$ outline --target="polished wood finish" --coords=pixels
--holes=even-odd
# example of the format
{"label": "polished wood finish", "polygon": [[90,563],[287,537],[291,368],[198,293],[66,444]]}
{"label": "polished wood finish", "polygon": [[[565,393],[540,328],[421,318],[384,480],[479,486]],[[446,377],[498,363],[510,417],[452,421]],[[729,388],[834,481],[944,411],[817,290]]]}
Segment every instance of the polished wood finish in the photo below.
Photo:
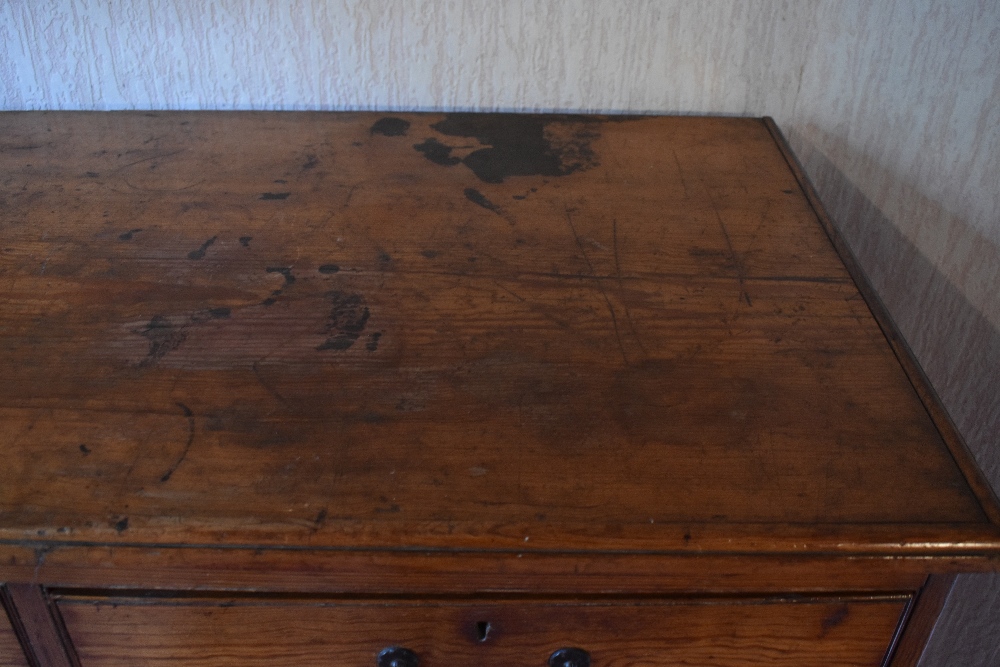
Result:
{"label": "polished wood finish", "polygon": [[151,600],[114,598],[61,600],[60,605],[84,665],[103,667],[157,664],[167,658],[176,665],[374,665],[374,657],[387,646],[403,646],[417,653],[422,667],[463,664],[496,665],[544,665],[552,652],[564,647],[580,647],[590,653],[593,665],[616,667],[638,664],[671,666],[680,664],[726,666],[878,666],[906,602],[900,599],[826,599],[816,600],[666,601],[625,604],[557,602],[468,603],[436,602],[376,604],[229,600]]}
{"label": "polished wood finish", "polygon": [[[903,606],[933,573],[995,570],[1000,564],[1000,510],[954,428],[831,224],[774,124],[765,119],[475,115],[467,114],[185,113],[0,113],[0,383],[0,577],[36,597],[34,623],[62,632],[41,587],[57,596],[85,662],[122,641],[102,618],[148,626],[149,643],[204,609],[225,637],[229,618],[266,625],[275,608],[253,596],[272,595],[288,613],[319,618],[299,639],[323,645],[323,620],[350,597],[358,610],[420,608],[426,633],[463,604],[493,604],[547,628],[541,610],[567,604],[598,628],[609,613],[669,612],[682,620],[677,628],[654,624],[654,643],[684,637],[698,659],[748,611],[764,652],[809,665],[799,648],[810,637],[823,656],[875,665],[890,644]],[[833,598],[850,600],[844,640],[817,639],[816,623]],[[901,648],[925,631],[916,613],[901,636]],[[129,600],[117,612],[106,604],[112,588]],[[780,595],[805,596],[802,606],[773,602]],[[233,595],[235,612],[211,605]],[[185,594],[193,589],[208,596],[196,605]]]}

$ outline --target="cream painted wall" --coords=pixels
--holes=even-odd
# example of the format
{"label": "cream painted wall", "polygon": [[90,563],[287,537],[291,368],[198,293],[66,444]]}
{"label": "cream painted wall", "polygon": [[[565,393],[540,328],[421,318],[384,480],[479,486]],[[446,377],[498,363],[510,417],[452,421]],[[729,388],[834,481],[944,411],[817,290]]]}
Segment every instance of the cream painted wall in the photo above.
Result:
{"label": "cream painted wall", "polygon": [[[272,0],[0,0],[0,109],[239,108],[272,109],[500,109],[773,115],[790,139],[820,193],[994,485],[1000,489],[1000,145],[1000,4],[992,0],[775,1],[771,0]],[[1000,619],[988,612],[1000,597],[1000,577],[966,577],[956,588],[922,665],[996,665]]]}

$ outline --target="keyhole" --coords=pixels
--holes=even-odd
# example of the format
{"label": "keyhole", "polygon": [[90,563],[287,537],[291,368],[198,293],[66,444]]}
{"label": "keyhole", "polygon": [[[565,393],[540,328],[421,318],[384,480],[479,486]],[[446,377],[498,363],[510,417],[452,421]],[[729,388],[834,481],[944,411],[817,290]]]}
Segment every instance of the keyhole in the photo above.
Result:
{"label": "keyhole", "polygon": [[486,621],[480,621],[476,623],[476,630],[477,638],[479,642],[485,642],[487,639],[492,627],[490,623]]}

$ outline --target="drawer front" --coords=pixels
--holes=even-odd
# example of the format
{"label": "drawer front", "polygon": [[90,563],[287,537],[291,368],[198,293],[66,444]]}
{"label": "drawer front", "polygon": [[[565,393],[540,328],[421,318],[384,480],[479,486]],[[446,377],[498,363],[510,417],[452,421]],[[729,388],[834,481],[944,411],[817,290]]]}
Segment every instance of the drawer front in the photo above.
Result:
{"label": "drawer front", "polygon": [[877,667],[885,654],[907,600],[901,597],[853,599],[617,602],[509,602],[482,604],[449,602],[375,603],[172,599],[82,598],[62,597],[58,603],[83,667],[154,665],[212,666],[216,665],[277,666],[329,665],[375,667],[377,653],[389,646],[407,647],[419,657],[419,667],[454,667],[458,665],[545,666],[551,654],[562,647],[577,647],[589,652],[592,667],[689,664],[721,667],[755,665],[799,667],[832,665]]}

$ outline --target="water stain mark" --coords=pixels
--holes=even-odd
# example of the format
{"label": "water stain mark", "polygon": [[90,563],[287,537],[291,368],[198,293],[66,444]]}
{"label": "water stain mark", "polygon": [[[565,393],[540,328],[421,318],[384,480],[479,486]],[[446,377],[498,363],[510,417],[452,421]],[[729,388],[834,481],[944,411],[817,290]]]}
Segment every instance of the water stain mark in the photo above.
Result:
{"label": "water stain mark", "polygon": [[144,328],[136,331],[150,342],[147,354],[139,363],[139,367],[147,367],[157,362],[168,353],[178,348],[188,336],[184,326],[178,326],[165,316],[161,315],[155,315]]}
{"label": "water stain mark", "polygon": [[595,126],[603,120],[584,116],[453,113],[430,127],[442,135],[459,137],[474,138],[484,146],[460,158],[451,155],[452,148],[434,138],[430,138],[413,147],[434,163],[447,166],[463,163],[484,183],[501,183],[510,176],[563,176],[597,166],[596,156],[591,147],[591,142],[599,136]]}
{"label": "water stain mark", "polygon": [[284,278],[286,287],[294,283],[296,279],[292,272],[291,267],[266,267],[266,273],[280,273]]}
{"label": "water stain mark", "polygon": [[154,315],[146,326],[133,332],[145,337],[149,342],[149,347],[146,355],[137,365],[141,368],[151,366],[168,354],[181,346],[187,338],[190,327],[194,325],[199,325],[211,320],[230,319],[232,311],[230,307],[220,306],[197,311],[184,318],[173,317],[169,318],[163,315]]}
{"label": "water stain mark", "polygon": [[825,635],[829,632],[843,623],[849,615],[849,608],[846,604],[839,607],[822,620],[822,634]]}
{"label": "water stain mark", "polygon": [[480,206],[499,215],[502,215],[500,207],[491,201],[479,191],[473,188],[467,188],[463,191],[467,199]]}
{"label": "water stain mark", "polygon": [[405,136],[410,126],[410,122],[399,118],[391,117],[386,117],[380,119],[374,123],[370,129],[370,134],[374,135],[378,134],[391,137],[398,136]]}
{"label": "water stain mark", "polygon": [[390,254],[384,250],[380,249],[378,251],[377,257],[379,265],[379,270],[384,271],[388,270],[392,262],[392,258]]}
{"label": "water stain mark", "polygon": [[413,148],[424,155],[430,161],[443,166],[453,166],[462,162],[461,158],[451,156],[452,148],[433,138],[429,138],[419,144],[415,144]]}
{"label": "water stain mark", "polygon": [[214,244],[218,237],[214,236],[208,239],[196,250],[189,252],[187,256],[189,260],[200,260],[204,258],[208,248]]}
{"label": "water stain mark", "polygon": [[359,339],[365,328],[371,314],[362,295],[335,290],[328,292],[325,296],[329,302],[331,309],[322,333],[327,336],[326,340],[315,349],[318,351],[334,350],[340,351],[349,349]]}
{"label": "water stain mark", "polygon": [[269,306],[276,302],[277,298],[282,295],[287,288],[296,282],[296,278],[292,272],[291,267],[266,267],[266,273],[277,273],[283,276],[284,282],[281,288],[273,291],[270,296],[262,301],[260,305]]}

